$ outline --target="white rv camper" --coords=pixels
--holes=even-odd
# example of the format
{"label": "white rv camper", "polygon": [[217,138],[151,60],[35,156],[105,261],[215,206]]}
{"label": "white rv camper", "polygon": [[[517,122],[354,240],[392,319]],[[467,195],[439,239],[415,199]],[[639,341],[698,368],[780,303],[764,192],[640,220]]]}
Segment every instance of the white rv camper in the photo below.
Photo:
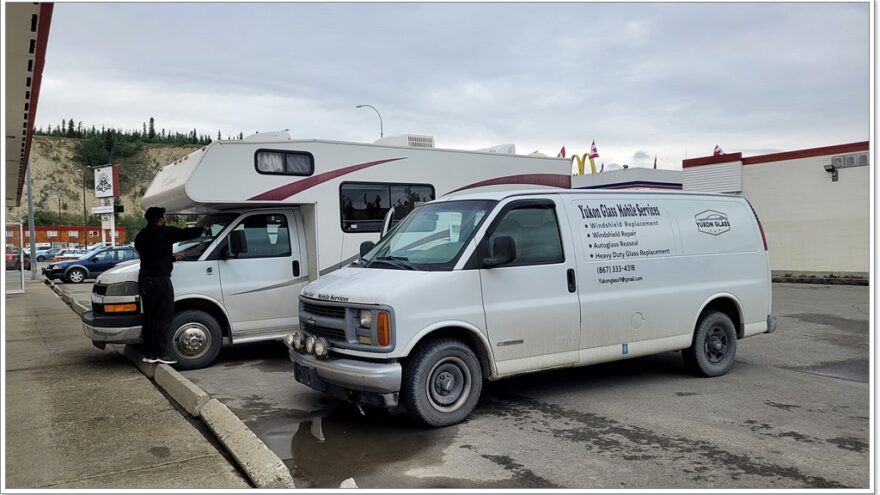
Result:
{"label": "white rv camper", "polygon": [[[143,207],[162,206],[171,214],[205,214],[199,224],[211,226],[211,235],[175,246],[185,257],[175,265],[172,277],[175,290],[174,351],[180,369],[203,367],[215,360],[223,343],[229,344],[280,338],[298,327],[298,294],[304,285],[357,259],[361,242],[378,240],[383,229],[387,230],[419,204],[453,192],[480,187],[500,189],[525,185],[570,188],[570,162],[565,159],[433,148],[433,139],[418,135],[407,140],[408,146],[312,140],[291,140],[286,132],[254,135],[239,141],[217,141],[162,168],[143,197]],[[104,273],[96,281],[92,295],[92,310],[81,315],[86,335],[100,348],[107,343],[140,343],[140,309],[137,287],[138,262],[131,262]]]}

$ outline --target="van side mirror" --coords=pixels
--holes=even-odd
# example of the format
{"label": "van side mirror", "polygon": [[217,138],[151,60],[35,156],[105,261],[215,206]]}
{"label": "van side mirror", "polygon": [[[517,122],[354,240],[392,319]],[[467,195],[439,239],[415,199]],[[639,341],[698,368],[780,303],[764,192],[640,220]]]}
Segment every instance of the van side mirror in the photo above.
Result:
{"label": "van side mirror", "polygon": [[230,251],[233,256],[237,256],[242,253],[248,253],[248,248],[245,233],[243,230],[234,230],[229,233],[229,241]]}
{"label": "van side mirror", "polygon": [[359,251],[359,253],[362,258],[368,253],[375,247],[375,243],[372,241],[365,241],[360,244]]}
{"label": "van side mirror", "polygon": [[483,258],[482,265],[483,268],[492,268],[502,266],[512,262],[516,257],[516,248],[514,240],[511,236],[497,236],[493,242],[493,249],[494,257]]}

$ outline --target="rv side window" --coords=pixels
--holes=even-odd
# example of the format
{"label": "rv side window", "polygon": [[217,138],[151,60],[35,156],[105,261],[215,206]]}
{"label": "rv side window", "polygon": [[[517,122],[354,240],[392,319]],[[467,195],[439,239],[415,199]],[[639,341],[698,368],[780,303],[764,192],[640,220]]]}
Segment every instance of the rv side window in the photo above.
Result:
{"label": "rv side window", "polygon": [[314,160],[312,154],[301,152],[294,152],[271,150],[258,150],[255,155],[255,166],[258,173],[276,175],[311,176],[314,172]]}
{"label": "rv side window", "polygon": [[285,257],[291,255],[290,239],[286,217],[282,214],[261,214],[247,217],[233,229],[244,231],[247,244],[247,252],[238,254],[238,259],[253,258]]}
{"label": "rv side window", "polygon": [[425,184],[352,183],[351,183],[343,183],[340,187],[341,212],[342,230],[346,232],[380,232],[382,227],[385,216],[391,207],[395,209],[392,224],[394,226],[409,213],[413,210],[417,203],[427,202],[435,199],[435,192],[433,186]]}

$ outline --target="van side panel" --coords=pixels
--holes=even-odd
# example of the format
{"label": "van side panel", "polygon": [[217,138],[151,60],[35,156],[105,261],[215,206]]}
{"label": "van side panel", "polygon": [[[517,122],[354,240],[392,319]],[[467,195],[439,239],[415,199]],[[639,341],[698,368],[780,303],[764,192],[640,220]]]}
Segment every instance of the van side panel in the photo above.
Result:
{"label": "van side panel", "polygon": [[567,206],[579,252],[578,273],[582,315],[581,364],[635,355],[687,347],[701,309],[706,302],[722,294],[730,294],[742,307],[742,320],[749,334],[757,333],[760,321],[766,325],[770,285],[767,259],[753,215],[742,198],[681,196],[631,193],[624,195],[587,195],[569,199]]}
{"label": "van side panel", "polygon": [[[742,325],[747,328],[746,336],[755,333],[754,329],[763,325],[766,331],[766,320],[769,313],[770,285],[767,257],[753,213],[742,198],[732,197],[707,200],[685,198],[675,201],[676,219],[680,233],[683,253],[693,267],[689,275],[681,280],[680,294],[690,303],[700,304],[716,294],[729,293],[735,297],[741,308]],[[692,326],[699,315],[695,314],[692,318]]]}
{"label": "van side panel", "polygon": [[[655,196],[629,194],[623,195],[587,195],[572,197],[566,203],[578,252],[578,288],[581,304],[581,349],[615,346],[618,357],[628,357],[630,343],[684,334],[681,313],[685,305],[670,295],[670,273],[680,261],[681,248],[675,232],[675,223],[669,208],[669,201]],[[609,357],[607,348],[602,354],[605,361]]]}

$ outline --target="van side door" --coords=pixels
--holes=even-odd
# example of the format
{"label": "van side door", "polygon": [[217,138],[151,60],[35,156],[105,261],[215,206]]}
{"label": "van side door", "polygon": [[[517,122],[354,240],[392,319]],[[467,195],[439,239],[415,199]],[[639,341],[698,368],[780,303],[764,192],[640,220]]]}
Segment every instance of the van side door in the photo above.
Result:
{"label": "van side door", "polygon": [[491,268],[480,265],[482,295],[489,340],[492,346],[499,375],[573,364],[577,359],[580,334],[580,309],[575,277],[576,263],[568,221],[562,208],[557,205],[557,198],[539,198],[516,199],[502,206],[490,225],[476,252],[479,260],[495,256],[494,250],[499,238],[508,237],[513,240],[517,256],[509,263]]}
{"label": "van side door", "polygon": [[253,212],[238,219],[236,224],[227,232],[227,236],[236,231],[243,231],[246,243],[247,251],[230,256],[227,237],[226,255],[218,262],[224,305],[230,318],[233,330],[242,337],[258,334],[271,333],[293,328],[297,325],[298,293],[307,280],[303,272],[304,267],[299,244],[299,230],[292,211],[274,211],[270,212]]}

